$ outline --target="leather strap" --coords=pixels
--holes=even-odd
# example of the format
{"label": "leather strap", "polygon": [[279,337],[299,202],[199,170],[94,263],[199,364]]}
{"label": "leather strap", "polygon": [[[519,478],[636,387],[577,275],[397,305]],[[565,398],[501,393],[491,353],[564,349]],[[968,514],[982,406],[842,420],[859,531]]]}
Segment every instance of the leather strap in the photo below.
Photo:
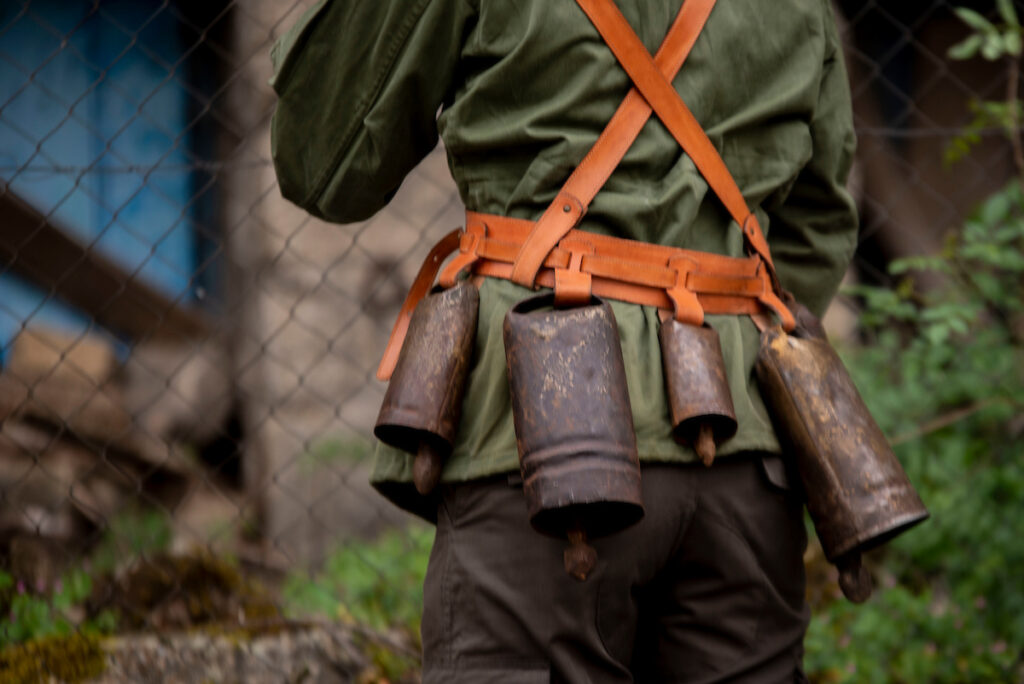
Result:
{"label": "leather strap", "polygon": [[421,267],[409,291],[394,325],[384,353],[377,370],[376,377],[381,380],[389,380],[395,367],[414,311],[419,302],[427,295],[432,287],[441,265],[450,254],[459,248],[463,233],[463,230],[456,229],[444,236],[431,250]]}
{"label": "leather strap", "polygon": [[778,287],[769,248],[754,214],[750,211],[742,194],[720,156],[703,129],[632,29],[612,0],[576,0],[597,29],[633,82],[666,127],[689,156],[741,229],[748,244],[764,261],[770,269],[774,285]]}
{"label": "leather strap", "polygon": [[[652,113],[651,107],[637,89],[633,86],[594,145],[574,171],[536,224],[530,236],[523,244],[513,270],[512,280],[527,287],[534,286],[537,272],[549,251],[572,229],[578,224],[597,193],[605,183],[633,143]],[[678,72],[699,36],[717,0],[686,0],[653,60],[657,69],[670,79]]]}

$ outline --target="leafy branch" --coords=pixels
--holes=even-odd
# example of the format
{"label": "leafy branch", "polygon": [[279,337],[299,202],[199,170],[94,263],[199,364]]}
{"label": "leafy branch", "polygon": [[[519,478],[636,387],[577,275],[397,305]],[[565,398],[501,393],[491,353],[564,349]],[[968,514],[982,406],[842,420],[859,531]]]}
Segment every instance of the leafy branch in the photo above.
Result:
{"label": "leafy branch", "polygon": [[977,11],[964,7],[959,7],[954,10],[957,15],[972,31],[965,39],[951,47],[947,53],[950,58],[956,60],[967,60],[979,55],[989,61],[1005,60],[1007,64],[1007,85],[1004,101],[973,101],[971,107],[974,117],[962,133],[952,141],[946,152],[946,164],[957,161],[968,153],[973,145],[979,143],[981,131],[994,126],[1003,129],[1011,143],[1016,171],[1024,188],[1024,146],[1021,135],[1022,103],[1019,96],[1020,62],[1024,46],[1024,33],[1012,0],[994,0],[1001,21],[993,22]]}
{"label": "leafy branch", "polygon": [[997,9],[1002,20],[1001,24],[995,24],[977,11],[964,7],[959,7],[954,10],[958,17],[974,31],[963,40],[949,49],[948,56],[956,60],[964,60],[972,58],[980,52],[981,56],[990,61],[995,61],[1006,55],[1017,57],[1021,56],[1023,44],[1021,26],[1011,0],[996,0]]}

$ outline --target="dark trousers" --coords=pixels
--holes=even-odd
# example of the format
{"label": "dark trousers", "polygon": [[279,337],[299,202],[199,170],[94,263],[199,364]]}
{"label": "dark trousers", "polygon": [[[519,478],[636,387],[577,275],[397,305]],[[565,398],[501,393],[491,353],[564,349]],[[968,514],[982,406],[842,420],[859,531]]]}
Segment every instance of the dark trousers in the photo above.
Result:
{"label": "dark trousers", "polygon": [[437,533],[427,573],[422,627],[425,683],[658,682],[714,683],[723,682],[801,682],[802,641],[809,617],[802,560],[806,539],[800,500],[768,479],[761,455],[723,458],[708,469],[701,465],[645,465],[643,469],[644,519],[631,529],[593,542],[600,560],[585,582],[569,577],[562,568],[566,542],[541,536],[529,526],[522,489],[504,477],[446,486],[439,505]]}

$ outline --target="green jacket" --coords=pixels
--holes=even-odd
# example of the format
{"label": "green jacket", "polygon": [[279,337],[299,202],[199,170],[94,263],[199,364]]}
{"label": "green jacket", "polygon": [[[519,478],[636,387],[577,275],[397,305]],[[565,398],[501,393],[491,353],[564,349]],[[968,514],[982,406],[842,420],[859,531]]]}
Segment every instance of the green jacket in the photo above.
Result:
{"label": "green jacket", "polygon": [[[575,0],[325,0],[311,10],[273,47],[274,87],[280,98],[272,123],[272,151],[283,195],[316,216],[335,222],[362,221],[383,207],[416,163],[443,137],[452,173],[467,209],[536,220],[595,140],[632,84]],[[821,314],[836,290],[856,246],[857,222],[853,202],[844,187],[854,147],[849,88],[829,0],[720,0],[674,84],[716,146],[766,232],[782,284],[813,310]],[[736,256],[744,255],[743,238],[692,163],[653,116],[578,226],[589,231]],[[482,286],[479,324],[458,442],[443,472],[444,481],[459,481],[518,469],[518,457],[512,426],[501,326],[506,310],[529,292],[506,281],[487,280]],[[656,310],[615,302],[641,460],[687,462],[696,454],[672,441],[658,342]],[[747,317],[709,316],[709,322],[719,332],[739,424],[738,434],[719,448],[721,456],[749,450],[780,451],[752,372],[759,333]],[[380,446],[372,481],[401,505],[429,516],[429,504],[416,497],[411,486],[411,456]],[[618,0],[617,4],[649,50],[656,51],[683,0]]]}

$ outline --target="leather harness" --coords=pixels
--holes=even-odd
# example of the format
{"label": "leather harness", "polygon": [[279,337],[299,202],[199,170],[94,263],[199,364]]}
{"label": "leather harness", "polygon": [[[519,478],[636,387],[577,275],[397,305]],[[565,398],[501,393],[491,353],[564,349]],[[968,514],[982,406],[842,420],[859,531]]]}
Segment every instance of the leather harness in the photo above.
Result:
{"label": "leather harness", "polygon": [[[589,303],[592,295],[660,308],[684,323],[702,325],[705,313],[759,316],[770,310],[788,332],[796,323],[785,303],[764,234],[714,145],[671,84],[696,41],[717,0],[686,0],[655,56],[650,55],[612,0],[576,0],[632,80],[633,86],[597,140],[537,222],[467,211],[465,230],[453,230],[434,246],[420,269],[402,307],[376,374],[381,381],[391,378],[415,306],[430,291],[446,257],[459,251],[440,275],[440,286],[450,288],[463,273],[511,280],[525,287],[553,287],[557,307]],[[576,228],[591,202],[631,146],[653,111],[691,159],[742,231],[749,256],[737,258],[591,233]]]}

